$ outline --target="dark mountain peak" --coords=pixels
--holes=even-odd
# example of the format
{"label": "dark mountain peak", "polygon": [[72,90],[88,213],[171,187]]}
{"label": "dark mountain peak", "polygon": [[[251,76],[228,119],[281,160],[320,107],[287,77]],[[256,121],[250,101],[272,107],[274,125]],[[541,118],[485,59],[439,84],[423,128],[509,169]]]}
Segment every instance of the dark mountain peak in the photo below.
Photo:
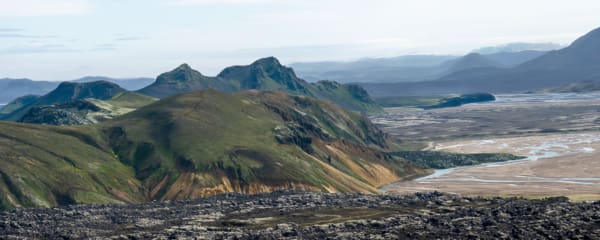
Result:
{"label": "dark mountain peak", "polygon": [[61,82],[57,87],[57,89],[60,89],[68,87],[76,86],[81,84],[83,83],[70,82],[64,81],[66,82]]}
{"label": "dark mountain peak", "polygon": [[162,74],[157,78],[157,82],[187,82],[194,81],[200,79],[204,79],[209,78],[198,72],[200,71],[195,70],[185,63],[183,63],[171,71]]}
{"label": "dark mountain peak", "polygon": [[280,63],[278,59],[274,57],[267,57],[265,58],[259,59],[249,65],[241,66],[234,66],[226,68],[220,73],[219,73],[218,77],[229,78],[234,77],[242,73],[247,73],[251,72],[254,74],[260,73],[265,71],[274,72],[290,72],[296,77],[292,69],[284,66]]}
{"label": "dark mountain peak", "polygon": [[485,57],[494,61],[507,67],[513,67],[526,62],[530,61],[543,55],[549,51],[527,50],[522,51],[514,52],[501,52],[489,54],[485,54]]}
{"label": "dark mountain peak", "polygon": [[477,53],[473,52],[475,53],[470,53],[464,56],[463,58],[467,59],[472,58],[480,58],[485,57],[479,53]]}
{"label": "dark mountain peak", "polygon": [[576,49],[582,53],[586,53],[588,54],[597,56],[600,55],[599,50],[600,52],[600,28],[596,28],[583,36],[574,41],[567,49]]}
{"label": "dark mountain peak", "polygon": [[142,88],[152,83],[156,79],[150,78],[141,77],[129,78],[113,78],[105,76],[84,76],[84,77],[70,81],[73,82],[83,83],[85,82],[106,81],[114,83],[128,90],[137,90]]}
{"label": "dark mountain peak", "polygon": [[192,68],[188,64],[184,63],[176,68],[168,72],[159,75],[154,83],[142,89],[138,90],[139,93],[158,98],[163,98],[179,94],[184,93],[207,89],[218,89],[222,91],[230,92],[236,90],[231,84],[220,79],[206,76]]}
{"label": "dark mountain peak", "polygon": [[200,74],[202,74],[201,73],[194,69],[189,65],[187,63],[183,63],[171,71],[171,73],[175,72],[179,72],[194,73],[194,72]]}
{"label": "dark mountain peak", "polygon": [[[556,71],[562,69],[562,71],[569,69],[570,73],[563,78],[565,79],[570,78],[576,80],[586,80],[587,78],[597,76],[595,73],[588,76],[579,76],[583,72],[597,72],[597,64],[600,60],[600,28],[597,28],[576,40],[569,46],[560,50],[552,51],[536,59],[525,63],[520,66],[521,69],[526,69],[530,68],[535,69],[543,69]],[[565,81],[563,85],[569,83]],[[581,69],[587,69],[584,71]]]}
{"label": "dark mountain peak", "polygon": [[457,60],[456,62],[457,64],[461,64],[470,63],[468,64],[475,63],[479,64],[484,63],[492,63],[492,61],[481,54],[477,53],[470,53]]}
{"label": "dark mountain peak", "polygon": [[186,63],[182,63],[182,64],[178,66],[175,70],[176,71],[193,71],[193,70],[190,65],[189,65]]}
{"label": "dark mountain peak", "polygon": [[94,98],[103,100],[108,99],[117,94],[121,92],[127,91],[116,84],[106,81],[96,81],[94,82],[77,83],[75,82],[63,82],[59,84],[57,88],[41,98],[40,100],[43,100],[45,104],[58,103],[71,100],[87,98]]}
{"label": "dark mountain peak", "polygon": [[276,57],[268,57],[257,60],[250,64],[237,66],[227,67],[215,77],[207,77],[192,69],[186,63],[169,72],[161,74],[153,84],[138,91],[140,93],[159,98],[163,98],[179,94],[208,89],[215,89],[224,92],[235,92],[254,89],[257,90],[280,91],[297,95],[304,95],[329,100],[349,109],[360,111],[368,111],[380,109],[371,101],[362,102],[369,95],[360,90],[333,82],[317,85],[313,85],[297,77],[293,69],[282,65]]}
{"label": "dark mountain peak", "polygon": [[279,61],[277,58],[270,56],[272,57],[268,57],[260,59],[251,64],[251,65],[255,65],[271,67],[283,67],[283,66]]}
{"label": "dark mountain peak", "polygon": [[469,69],[479,68],[492,67],[498,67],[502,65],[478,53],[471,53],[455,60],[451,60],[449,63],[449,70],[446,72],[457,72]]}
{"label": "dark mountain peak", "polygon": [[257,68],[264,71],[264,73],[273,78],[277,78],[281,77],[295,80],[299,80],[298,79],[293,69],[285,66],[281,64],[277,58],[273,57],[269,57],[260,59],[251,64],[250,67]]}
{"label": "dark mountain peak", "polygon": [[67,88],[77,88],[81,89],[100,88],[120,88],[120,86],[114,83],[108,81],[102,80],[98,81],[88,82],[80,82],[82,83],[74,82],[61,82],[55,90],[55,91],[60,90]]}
{"label": "dark mountain peak", "polygon": [[479,53],[470,53],[458,59],[460,60],[456,62],[460,62],[463,63],[470,62],[484,62],[488,63],[493,61]]}
{"label": "dark mountain peak", "polygon": [[102,81],[107,81],[111,80],[111,78],[103,76],[84,76],[84,77],[77,79],[71,81],[74,82],[85,82]]}
{"label": "dark mountain peak", "polygon": [[287,92],[305,93],[305,82],[297,77],[293,69],[283,66],[275,57],[266,57],[258,60],[249,65],[243,66],[235,66],[224,69],[218,76],[218,77],[239,83],[241,89],[279,90],[289,91]]}
{"label": "dark mountain peak", "polygon": [[332,89],[335,89],[343,85],[335,81],[329,80],[321,80],[319,81],[314,84],[319,85]]}

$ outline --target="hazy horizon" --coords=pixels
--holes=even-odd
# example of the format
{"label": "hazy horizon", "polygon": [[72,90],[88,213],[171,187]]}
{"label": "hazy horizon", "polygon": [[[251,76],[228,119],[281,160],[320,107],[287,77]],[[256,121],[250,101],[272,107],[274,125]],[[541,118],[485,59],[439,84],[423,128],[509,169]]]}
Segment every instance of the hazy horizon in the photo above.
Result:
{"label": "hazy horizon", "polygon": [[507,1],[485,2],[470,0],[449,1],[433,0],[414,2],[380,0],[371,2],[332,0],[315,2],[291,0],[161,0],[141,1],[57,0],[26,0],[14,1],[0,0],[0,40],[4,45],[0,49],[0,78],[28,78],[36,80],[70,80],[85,76],[134,77],[153,77],[184,62],[207,75],[214,75],[226,66],[247,64],[261,57],[276,56],[285,64],[308,61],[349,60],[371,57],[390,57],[411,54],[431,54],[460,55],[479,48],[515,42],[568,44],[580,36],[600,26],[595,10],[600,6],[600,1]]}

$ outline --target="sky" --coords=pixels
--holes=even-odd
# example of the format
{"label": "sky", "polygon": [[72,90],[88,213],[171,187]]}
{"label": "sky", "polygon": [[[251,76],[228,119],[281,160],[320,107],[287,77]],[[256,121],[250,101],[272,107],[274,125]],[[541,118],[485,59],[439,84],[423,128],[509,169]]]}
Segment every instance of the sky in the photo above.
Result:
{"label": "sky", "polygon": [[284,64],[306,61],[341,60],[345,61],[367,57],[389,57],[408,54],[464,54],[476,48],[499,45],[514,42],[550,42],[567,45],[580,36],[600,26],[600,1],[594,0],[401,0],[137,0],[0,0],[0,77],[25,78],[40,80],[69,80],[84,76],[137,77],[154,77],[185,62],[206,75],[214,75],[227,66],[248,64],[261,57],[275,56]]}

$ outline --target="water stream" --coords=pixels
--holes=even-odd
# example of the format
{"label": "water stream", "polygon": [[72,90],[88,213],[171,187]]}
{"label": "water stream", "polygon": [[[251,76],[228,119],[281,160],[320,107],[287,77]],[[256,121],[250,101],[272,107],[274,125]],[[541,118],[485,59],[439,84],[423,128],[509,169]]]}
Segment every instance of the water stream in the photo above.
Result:
{"label": "water stream", "polygon": [[600,184],[600,178],[550,178],[526,176],[511,176],[518,179],[514,180],[508,179],[493,179],[474,177],[452,178],[444,176],[459,170],[469,168],[473,168],[490,167],[490,168],[522,163],[528,161],[535,161],[574,154],[588,154],[592,153],[596,150],[591,147],[575,147],[578,145],[596,143],[600,142],[600,133],[587,133],[583,134],[570,134],[553,137],[536,144],[530,143],[513,143],[521,146],[510,146],[511,143],[502,143],[492,140],[482,140],[469,142],[469,143],[437,147],[434,150],[446,150],[454,148],[472,146],[480,146],[494,144],[507,149],[514,149],[518,152],[526,152],[526,158],[518,160],[504,162],[490,163],[473,166],[465,166],[446,169],[440,169],[436,170],[430,175],[412,180],[421,183],[448,181],[461,182],[459,181],[470,182],[493,183],[527,183],[532,182],[555,183],[559,183],[582,184],[586,185],[593,184]]}

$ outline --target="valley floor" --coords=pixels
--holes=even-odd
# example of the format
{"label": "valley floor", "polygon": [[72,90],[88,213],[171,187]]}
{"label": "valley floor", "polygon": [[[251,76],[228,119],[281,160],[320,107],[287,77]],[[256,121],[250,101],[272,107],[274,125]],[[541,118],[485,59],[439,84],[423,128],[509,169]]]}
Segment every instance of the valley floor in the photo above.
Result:
{"label": "valley floor", "polygon": [[600,200],[600,132],[598,131],[600,115],[600,101],[593,95],[587,98],[578,95],[576,100],[568,96],[556,95],[552,96],[536,95],[535,99],[529,95],[515,95],[508,97],[500,97],[498,102],[427,111],[410,109],[411,114],[393,108],[389,115],[379,116],[374,119],[389,132],[401,138],[415,137],[430,142],[428,149],[458,153],[508,153],[528,157],[523,160],[501,163],[438,170],[432,175],[406,182],[399,182],[386,186],[385,190],[395,193],[407,193],[425,191],[439,191],[457,193],[468,195],[523,196],[531,197],[552,196],[568,196],[574,200]]}
{"label": "valley floor", "polygon": [[426,191],[439,191],[478,195],[492,195],[541,196],[568,196],[576,200],[587,200],[600,199],[600,155],[596,150],[600,150],[600,133],[586,133],[582,134],[557,134],[534,136],[498,138],[479,140],[464,140],[436,143],[432,149],[457,153],[495,153],[502,152],[528,157],[523,160],[449,169],[439,170],[433,175],[407,182],[399,182],[386,187],[386,191],[403,193]]}

